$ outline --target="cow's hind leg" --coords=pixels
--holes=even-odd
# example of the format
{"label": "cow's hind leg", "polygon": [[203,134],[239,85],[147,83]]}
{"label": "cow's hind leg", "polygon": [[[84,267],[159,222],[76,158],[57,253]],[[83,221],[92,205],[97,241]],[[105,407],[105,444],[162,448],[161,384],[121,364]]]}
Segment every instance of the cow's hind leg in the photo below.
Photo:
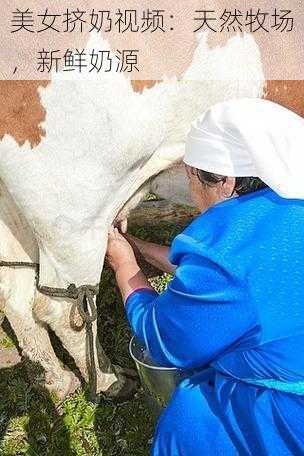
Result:
{"label": "cow's hind leg", "polygon": [[48,332],[45,326],[38,323],[34,317],[32,308],[35,295],[35,272],[31,270],[4,268],[1,273],[1,294],[3,301],[4,311],[16,336],[23,355],[35,364],[37,363],[42,367],[43,373],[43,385],[50,391],[54,392],[62,399],[76,388],[79,383],[76,377],[70,372],[63,368],[55,354],[49,338]]}
{"label": "cow's hind leg", "polygon": [[[35,311],[41,320],[45,321],[49,325],[60,339],[63,345],[72,357],[84,378],[89,383],[90,377],[88,366],[90,364],[89,354],[87,348],[87,336],[85,327],[81,327],[82,321],[77,312],[73,312],[74,306],[74,302],[71,300],[58,299],[40,295],[41,298],[37,300],[38,306],[35,307]],[[97,393],[104,393],[104,396],[112,400],[117,401],[126,399],[132,396],[136,390],[137,384],[130,371],[130,377],[118,369],[114,369],[99,343],[97,336],[97,325],[95,320],[91,326],[94,349],[94,357],[97,375]]]}

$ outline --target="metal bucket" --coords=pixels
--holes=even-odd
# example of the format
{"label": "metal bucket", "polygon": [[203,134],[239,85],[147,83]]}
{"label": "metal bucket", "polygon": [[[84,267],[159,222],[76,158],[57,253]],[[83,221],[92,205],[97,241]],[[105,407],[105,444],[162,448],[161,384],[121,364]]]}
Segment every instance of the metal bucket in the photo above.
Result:
{"label": "metal bucket", "polygon": [[143,345],[133,336],[129,345],[129,351],[131,356],[135,362],[136,366],[146,397],[148,405],[155,417],[158,417],[163,408],[168,404],[170,398],[176,387],[186,376],[185,372],[176,368],[163,367],[156,364],[149,358],[147,359],[145,346]]}

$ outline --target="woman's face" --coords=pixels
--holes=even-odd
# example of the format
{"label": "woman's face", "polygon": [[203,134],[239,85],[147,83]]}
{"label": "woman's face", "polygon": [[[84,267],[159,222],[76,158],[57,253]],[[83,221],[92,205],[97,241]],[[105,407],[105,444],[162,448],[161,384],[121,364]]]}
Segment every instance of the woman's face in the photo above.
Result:
{"label": "woman's face", "polygon": [[[204,212],[215,204],[226,199],[230,197],[234,189],[235,183],[235,178],[229,177],[226,178],[225,182],[220,182],[211,186],[205,185],[201,182],[196,174],[190,166],[185,165],[186,173],[188,177],[189,183],[189,190],[191,199],[195,206],[200,212]],[[237,195],[233,194],[232,197]]]}

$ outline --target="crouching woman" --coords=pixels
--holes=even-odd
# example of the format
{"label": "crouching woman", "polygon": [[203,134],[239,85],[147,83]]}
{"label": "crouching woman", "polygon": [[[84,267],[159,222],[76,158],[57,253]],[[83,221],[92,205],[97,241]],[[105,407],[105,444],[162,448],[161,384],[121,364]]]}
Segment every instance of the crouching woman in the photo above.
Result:
{"label": "crouching woman", "polygon": [[[304,455],[304,326],[303,293],[304,265],[303,254],[304,218],[304,182],[302,177],[304,166],[304,120],[290,111],[269,101],[254,99],[240,99],[217,104],[208,110],[193,123],[187,138],[184,160],[192,199],[202,213],[185,230],[174,239],[170,250],[130,238],[149,261],[167,271],[174,271],[174,276],[164,293],[157,294],[151,287],[137,264],[131,245],[116,229],[109,233],[108,257],[116,275],[132,330],[147,347],[155,361],[161,365],[197,371],[178,386],[157,424],[151,451],[152,456],[253,455]],[[214,383],[207,382],[203,371],[210,366],[214,373]]]}

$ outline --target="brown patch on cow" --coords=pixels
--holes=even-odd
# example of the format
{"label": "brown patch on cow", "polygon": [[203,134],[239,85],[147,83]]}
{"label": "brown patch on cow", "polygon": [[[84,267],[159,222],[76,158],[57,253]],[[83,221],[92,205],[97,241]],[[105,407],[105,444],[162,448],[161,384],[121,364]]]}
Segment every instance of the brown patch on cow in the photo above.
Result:
{"label": "brown patch on cow", "polygon": [[40,87],[46,87],[50,81],[10,81],[0,81],[0,141],[7,134],[13,137],[20,146],[29,141],[32,148],[36,146],[40,143],[42,137],[45,136],[45,132],[40,125],[45,119],[45,110],[41,104],[38,89]]}
{"label": "brown patch on cow", "polygon": [[145,88],[150,88],[152,87],[157,83],[162,81],[154,80],[132,80],[131,83],[132,86],[134,91],[136,92],[140,92],[141,93],[144,89]]}
{"label": "brown patch on cow", "polygon": [[304,117],[304,80],[268,80],[265,85],[263,98],[273,101],[284,106],[300,115]]}

